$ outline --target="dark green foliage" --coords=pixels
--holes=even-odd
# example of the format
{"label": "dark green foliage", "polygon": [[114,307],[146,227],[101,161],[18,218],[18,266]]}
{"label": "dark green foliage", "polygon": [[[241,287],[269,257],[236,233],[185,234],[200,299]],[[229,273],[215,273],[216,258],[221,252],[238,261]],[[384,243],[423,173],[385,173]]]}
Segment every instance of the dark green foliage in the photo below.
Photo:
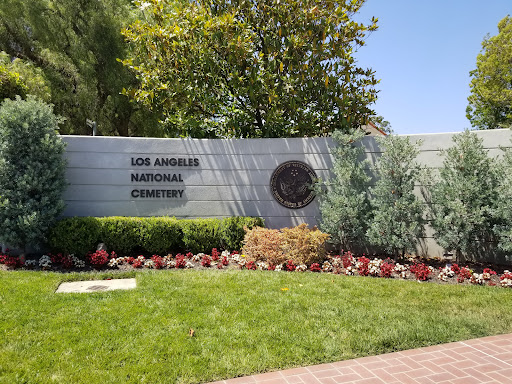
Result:
{"label": "dark green foliage", "polygon": [[264,226],[264,219],[257,217],[241,217],[230,217],[222,220],[221,231],[222,248],[229,250],[238,250],[242,249],[244,236],[245,236],[245,228],[251,229],[257,226],[262,227]]}
{"label": "dark green foliage", "polygon": [[459,260],[471,254],[475,255],[477,246],[489,241],[494,223],[493,205],[496,199],[496,189],[498,182],[496,170],[496,162],[489,157],[483,146],[483,140],[474,133],[467,131],[453,136],[454,146],[443,152],[445,156],[439,178],[432,187],[431,224],[434,230],[434,237],[438,243],[446,249],[455,251]]}
{"label": "dark green foliage", "polygon": [[74,217],[60,220],[51,230],[49,237],[49,244],[57,251],[73,254],[78,257],[81,257],[89,252],[94,251],[100,241],[102,230],[102,224],[99,218],[91,217]]}
{"label": "dark green foliage", "polygon": [[14,99],[16,95],[25,98],[27,93],[27,87],[20,78],[18,74],[10,71],[6,68],[0,65],[0,102],[7,98]]}
{"label": "dark green foliage", "polygon": [[352,250],[354,246],[363,244],[366,239],[365,234],[372,216],[368,193],[370,178],[365,170],[369,168],[369,161],[360,159],[364,156],[364,149],[359,141],[366,135],[363,131],[358,129],[349,134],[338,131],[334,132],[333,137],[337,146],[331,150],[334,160],[332,171],[334,177],[322,184],[318,184],[316,188],[320,195],[320,207],[321,217],[320,228],[331,235],[330,242],[340,249]]}
{"label": "dark green foliage", "polygon": [[45,0],[1,0],[0,5],[0,51],[4,51],[12,58],[17,58],[38,71],[28,71],[23,74],[27,85],[34,85],[34,78],[30,75],[43,76],[45,85],[49,86],[51,101],[55,106],[55,112],[66,118],[61,127],[61,133],[90,134],[90,130],[85,123],[86,118],[98,121],[98,130],[103,135],[118,135],[122,136],[139,135],[163,135],[158,130],[157,118],[142,110],[120,93],[124,87],[134,86],[138,83],[135,78],[117,59],[124,57],[126,46],[119,31],[138,14],[130,0],[95,1]]}
{"label": "dark green foliage", "polygon": [[355,16],[366,1],[268,0],[240,1],[222,0],[202,1],[138,0],[134,3],[144,10],[142,17],[122,32],[132,48],[123,63],[137,75],[140,83],[124,91],[140,104],[162,112],[167,134],[201,138],[224,137],[287,137],[322,136],[339,129],[359,126],[374,112],[370,107],[377,97],[377,80],[372,69],[359,67],[352,53],[364,45],[367,34],[377,29],[377,18],[372,18],[367,25],[357,21]]}
{"label": "dark green foliage", "polygon": [[181,226],[179,221],[173,217],[154,217],[150,218],[144,218],[141,222],[141,234],[142,246],[146,252],[153,254],[163,254],[172,250],[181,249],[183,248]]}
{"label": "dark green foliage", "polygon": [[124,253],[137,252],[141,250],[143,242],[143,237],[141,232],[142,226],[142,218],[134,217],[107,217],[102,219],[102,230],[101,239],[105,244],[108,250]]}
{"label": "dark green foliage", "polygon": [[39,247],[45,239],[48,231],[64,208],[64,203],[61,196],[66,187],[65,174],[66,163],[63,157],[65,145],[57,135],[58,121],[50,106],[30,97],[25,102],[17,96],[16,100],[5,99],[0,108],[0,241],[22,250],[28,246]]}
{"label": "dark green foliage", "polygon": [[221,226],[221,220],[217,219],[195,219],[191,220],[186,220],[182,223],[183,241],[184,250],[195,253],[202,252],[210,252],[212,248],[218,247],[221,242],[220,228]]}
{"label": "dark green foliage", "polygon": [[143,252],[150,254],[164,254],[169,252],[190,251],[195,253],[202,252],[210,252],[212,248],[235,250],[240,250],[245,234],[244,227],[264,226],[262,218],[244,217],[233,217],[222,219],[202,219],[178,220],[173,217],[153,217],[149,218],[137,217],[75,217],[62,219],[52,228],[49,238],[49,244],[53,251],[58,252],[74,253],[78,257],[83,257],[89,252],[94,251],[100,242],[104,243],[109,251],[126,254],[133,254]]}
{"label": "dark green foliage", "polygon": [[503,162],[500,163],[501,167],[499,171],[499,179],[496,193],[495,218],[498,220],[493,229],[498,239],[498,247],[509,255],[509,259],[512,252],[512,171],[512,149],[508,148],[505,152]]}
{"label": "dark green foliage", "polygon": [[423,205],[414,193],[415,182],[419,181],[420,171],[419,166],[415,160],[419,152],[419,146],[421,142],[411,143],[409,137],[391,135],[384,138],[378,138],[377,141],[384,151],[377,163],[376,172],[378,178],[375,187],[371,188],[371,203],[374,215],[367,233],[368,238],[372,244],[383,248],[395,256],[416,250],[416,246],[423,231],[423,221],[422,216],[424,209]]}

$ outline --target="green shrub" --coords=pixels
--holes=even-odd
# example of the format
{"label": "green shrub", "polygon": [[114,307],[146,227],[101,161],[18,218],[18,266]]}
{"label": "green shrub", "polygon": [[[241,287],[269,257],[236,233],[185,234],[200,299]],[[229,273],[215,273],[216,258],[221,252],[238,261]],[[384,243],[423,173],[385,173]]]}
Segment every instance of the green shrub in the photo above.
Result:
{"label": "green shrub", "polygon": [[179,221],[173,217],[153,217],[143,219],[141,223],[141,234],[142,246],[145,251],[152,254],[163,254],[175,250],[183,248],[181,226]]}
{"label": "green shrub", "polygon": [[239,216],[235,217],[229,217],[222,220],[220,232],[221,232],[221,240],[222,248],[229,250],[241,250],[243,246],[243,241],[245,234],[245,228],[251,229],[257,226],[262,227],[264,226],[264,220],[258,217],[242,217]]}
{"label": "green shrub", "polygon": [[237,217],[222,219],[202,219],[178,220],[173,217],[153,217],[149,218],[129,217],[106,217],[102,218],[88,217],[64,218],[51,229],[49,244],[53,251],[58,252],[74,253],[78,257],[84,257],[87,253],[95,250],[98,243],[103,242],[109,251],[114,251],[118,253],[131,254],[142,252],[153,254],[182,251],[201,252],[210,252],[212,248],[239,250],[245,234],[244,226],[251,228],[257,225],[263,225],[263,220],[259,218],[245,217]]}
{"label": "green shrub", "polygon": [[101,240],[106,246],[108,250],[112,250],[121,253],[126,253],[141,252],[143,244],[141,233],[142,223],[143,219],[138,217],[106,217],[101,219],[102,225]]}
{"label": "green shrub", "polygon": [[185,250],[194,253],[205,252],[209,253],[213,247],[220,247],[221,241],[220,230],[221,224],[221,220],[211,218],[213,219],[200,219],[184,220],[181,227],[183,234],[183,246]]}
{"label": "green shrub", "polygon": [[52,107],[31,97],[25,101],[17,97],[15,101],[6,98],[0,106],[0,241],[23,251],[29,246],[37,248],[45,241],[49,230],[65,207],[62,195],[66,187],[65,173],[66,163],[63,157],[65,145],[57,134],[59,119],[53,114]]}
{"label": "green shrub", "polygon": [[63,252],[73,254],[79,258],[96,249],[101,237],[102,227],[101,219],[93,217],[75,217],[71,218],[66,218],[61,220],[51,229],[49,237],[49,244],[52,250],[59,252]]}

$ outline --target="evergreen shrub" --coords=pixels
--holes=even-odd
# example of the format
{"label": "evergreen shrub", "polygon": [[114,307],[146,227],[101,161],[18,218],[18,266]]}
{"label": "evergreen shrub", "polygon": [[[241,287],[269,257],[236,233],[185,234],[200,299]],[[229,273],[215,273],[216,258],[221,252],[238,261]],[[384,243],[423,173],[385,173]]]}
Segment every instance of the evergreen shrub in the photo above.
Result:
{"label": "evergreen shrub", "polygon": [[221,224],[221,219],[207,218],[209,219],[201,219],[183,220],[181,229],[183,234],[183,246],[185,250],[195,253],[209,251],[213,248],[219,247],[221,240],[220,230]]}
{"label": "evergreen shrub", "polygon": [[141,222],[141,234],[142,246],[145,251],[152,254],[162,254],[174,249],[182,249],[183,247],[180,221],[173,217],[152,217],[150,218],[144,218]]}
{"label": "evergreen shrub", "polygon": [[73,217],[58,221],[51,229],[49,237],[49,243],[54,250],[62,253],[73,254],[76,256],[82,256],[92,251],[96,250],[97,245],[101,242],[102,223],[98,218],[92,217]]}
{"label": "evergreen shrub", "polygon": [[65,145],[57,134],[59,120],[53,113],[52,107],[32,97],[24,101],[18,96],[15,100],[5,99],[0,107],[0,242],[23,251],[28,247],[38,248],[44,243],[48,232],[65,206],[61,196],[66,188],[65,173],[66,163],[63,157]]}
{"label": "evergreen shrub", "polygon": [[257,217],[246,217],[236,216],[222,219],[221,226],[221,232],[222,248],[230,250],[241,250],[243,246],[243,240],[245,235],[246,229],[251,229],[257,226],[262,227],[264,226],[264,219]]}
{"label": "evergreen shrub", "polygon": [[240,248],[231,247],[242,243],[245,234],[244,227],[252,227],[256,225],[263,225],[263,220],[259,218],[245,217],[236,217],[221,219],[199,219],[179,220],[173,217],[152,217],[148,218],[140,217],[74,217],[60,220],[50,231],[49,244],[54,252],[74,253],[77,257],[84,258],[87,253],[95,251],[98,243],[103,242],[108,249],[118,253],[133,254],[143,252],[151,254],[182,251],[201,252],[210,252],[212,248],[239,250]]}

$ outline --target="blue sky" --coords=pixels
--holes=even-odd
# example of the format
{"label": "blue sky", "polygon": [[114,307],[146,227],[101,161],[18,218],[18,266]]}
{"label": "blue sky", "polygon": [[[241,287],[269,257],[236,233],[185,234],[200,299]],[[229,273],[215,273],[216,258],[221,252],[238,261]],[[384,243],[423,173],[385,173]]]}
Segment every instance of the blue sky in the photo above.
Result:
{"label": "blue sky", "polygon": [[375,111],[391,123],[394,133],[403,134],[445,132],[456,132],[472,127],[465,116],[470,78],[468,72],[476,68],[476,58],[481,49],[481,43],[486,34],[497,35],[497,23],[508,14],[512,15],[512,0],[367,0],[360,12],[355,18],[359,21],[368,21],[373,16],[377,17],[379,29],[368,37],[364,46],[355,54],[360,66],[373,68],[376,72],[376,77],[380,79],[378,100],[374,107]]}

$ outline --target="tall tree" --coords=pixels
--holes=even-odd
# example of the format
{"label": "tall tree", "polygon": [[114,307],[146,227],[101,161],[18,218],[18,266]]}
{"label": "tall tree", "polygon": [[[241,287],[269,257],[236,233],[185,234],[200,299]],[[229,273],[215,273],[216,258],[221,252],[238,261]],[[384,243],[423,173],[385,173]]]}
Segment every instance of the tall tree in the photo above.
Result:
{"label": "tall tree", "polygon": [[325,0],[202,0],[183,1],[162,0],[140,0],[136,2],[146,16],[123,31],[133,50],[124,63],[136,73],[141,85],[125,91],[138,102],[164,112],[166,128],[170,134],[199,137],[284,137],[325,135],[337,129],[345,130],[363,124],[367,117],[375,113],[369,107],[376,99],[374,71],[357,67],[353,52],[365,44],[366,34],[377,29],[375,17],[367,26],[352,19],[365,0],[344,0],[336,2]]}
{"label": "tall tree", "polygon": [[404,136],[388,135],[390,136],[377,138],[378,144],[383,150],[383,154],[377,161],[375,172],[378,178],[374,187],[370,189],[371,197],[370,201],[373,209],[373,219],[367,232],[368,238],[372,244],[383,247],[387,251],[393,253],[394,257],[404,256],[406,252],[414,251],[424,228],[424,222],[422,217],[424,209],[422,203],[414,193],[415,184],[419,179],[421,170],[416,160],[421,142],[411,143],[409,137]]}
{"label": "tall tree", "polygon": [[127,136],[145,131],[133,123],[143,120],[135,116],[138,108],[125,96],[120,94],[124,86],[136,85],[136,78],[116,60],[123,57],[126,45],[120,32],[124,24],[133,19],[134,9],[129,0],[98,1],[94,0],[1,0],[0,5],[0,51],[4,51],[11,57],[41,69],[45,80],[50,84],[51,101],[55,106],[55,112],[66,118],[60,133],[73,133],[86,134],[91,132],[85,123],[86,118],[96,120],[101,134]]}
{"label": "tall tree", "polygon": [[495,211],[494,215],[497,220],[493,228],[498,240],[498,247],[510,255],[512,252],[512,172],[509,171],[512,169],[512,149],[508,147],[505,151],[503,160],[499,164],[499,171],[498,184],[495,196]]}
{"label": "tall tree", "polygon": [[465,257],[478,248],[478,243],[489,241],[494,223],[494,216],[493,209],[496,197],[496,191],[498,180],[495,160],[489,157],[483,146],[483,140],[474,133],[467,131],[453,136],[454,145],[440,154],[445,156],[438,180],[434,184],[431,191],[432,196],[431,213],[432,220],[431,224],[434,230],[434,237],[438,243],[446,249],[455,251],[457,260],[462,261]]}
{"label": "tall tree", "polygon": [[334,161],[332,171],[333,177],[323,183],[316,186],[317,190],[320,194],[320,209],[321,215],[320,228],[331,235],[330,240],[341,249],[348,250],[353,250],[355,246],[365,245],[366,236],[365,236],[371,216],[371,209],[369,201],[368,190],[370,178],[367,172],[369,168],[369,161],[364,158],[364,148],[360,141],[366,134],[361,130],[357,129],[350,133],[344,133],[336,130],[332,135],[336,145],[331,151]]}
{"label": "tall tree", "polygon": [[499,32],[496,36],[486,37],[482,43],[482,51],[477,57],[477,68],[470,72],[471,80],[470,87],[471,93],[468,98],[469,104],[466,110],[468,118],[473,126],[482,129],[490,129],[512,127],[512,17],[508,16],[499,21],[498,28]]}
{"label": "tall tree", "polygon": [[36,247],[41,246],[45,239],[46,234],[64,208],[62,194],[66,187],[65,173],[66,163],[63,157],[65,145],[56,134],[59,120],[53,113],[50,106],[32,97],[23,100],[18,96],[15,100],[5,99],[0,105],[0,224],[2,229],[0,236],[1,242],[25,251],[28,246]]}

